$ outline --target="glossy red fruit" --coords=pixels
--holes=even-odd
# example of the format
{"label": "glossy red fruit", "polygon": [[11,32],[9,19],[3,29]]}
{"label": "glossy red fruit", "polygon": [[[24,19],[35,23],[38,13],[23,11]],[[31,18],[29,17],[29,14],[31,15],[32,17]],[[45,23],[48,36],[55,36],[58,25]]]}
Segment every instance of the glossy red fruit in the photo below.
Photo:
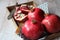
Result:
{"label": "glossy red fruit", "polygon": [[44,20],[43,18],[42,24],[44,24],[48,32],[51,33],[59,32],[60,30],[60,19],[57,15],[53,14],[50,14],[46,16]]}
{"label": "glossy red fruit", "polygon": [[35,9],[31,9],[33,10],[29,12],[28,15],[29,20],[35,19],[36,20],[40,21],[41,22],[44,18],[44,14],[45,14],[43,10],[38,8],[33,8]]}
{"label": "glossy red fruit", "polygon": [[42,36],[42,35],[44,31],[42,24],[39,23],[35,21],[32,21],[28,20],[28,22],[27,20],[22,28],[22,32],[27,38],[35,40],[36,39],[37,39]]}

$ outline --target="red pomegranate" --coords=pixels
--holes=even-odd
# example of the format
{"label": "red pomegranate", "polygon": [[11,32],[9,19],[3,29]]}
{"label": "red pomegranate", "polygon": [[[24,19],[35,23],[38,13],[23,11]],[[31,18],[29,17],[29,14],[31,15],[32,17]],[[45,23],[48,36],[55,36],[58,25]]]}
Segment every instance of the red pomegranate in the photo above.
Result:
{"label": "red pomegranate", "polygon": [[48,15],[43,19],[42,24],[44,24],[48,32],[51,33],[59,32],[60,30],[60,20],[59,16],[58,16],[54,14],[50,14]]}
{"label": "red pomegranate", "polygon": [[38,8],[33,8],[35,9],[31,9],[33,10],[29,12],[28,15],[29,20],[33,20],[33,19],[41,22],[44,18],[44,14],[45,14],[43,10]]}
{"label": "red pomegranate", "polygon": [[37,38],[41,37],[44,31],[44,29],[42,25],[43,24],[38,23],[37,21],[33,20],[32,21],[28,20],[28,22],[27,20],[22,28],[22,33],[28,38],[32,40],[39,39]]}

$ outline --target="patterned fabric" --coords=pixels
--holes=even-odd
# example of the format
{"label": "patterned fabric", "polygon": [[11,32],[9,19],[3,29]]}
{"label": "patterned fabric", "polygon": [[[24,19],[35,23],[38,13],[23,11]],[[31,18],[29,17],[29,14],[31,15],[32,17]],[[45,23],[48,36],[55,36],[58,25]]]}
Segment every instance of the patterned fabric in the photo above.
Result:
{"label": "patterned fabric", "polygon": [[49,13],[48,8],[48,2],[44,3],[38,6],[38,8],[40,8],[46,12],[44,13]]}

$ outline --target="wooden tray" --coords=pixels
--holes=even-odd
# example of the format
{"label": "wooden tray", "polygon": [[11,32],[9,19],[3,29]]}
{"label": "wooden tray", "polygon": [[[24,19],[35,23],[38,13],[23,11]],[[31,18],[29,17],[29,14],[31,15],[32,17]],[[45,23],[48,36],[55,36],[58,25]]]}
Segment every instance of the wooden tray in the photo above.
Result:
{"label": "wooden tray", "polygon": [[[60,31],[59,33],[55,33],[48,36],[43,40],[52,40],[58,37],[60,37]],[[19,34],[20,32],[19,22],[17,22],[13,17],[13,19],[17,26],[16,34]],[[32,0],[31,2],[23,3],[18,5],[21,6],[23,4],[32,5],[36,6]],[[12,5],[14,6],[8,6],[7,8],[9,11],[10,13],[11,11],[12,10],[14,9],[16,5]]]}
{"label": "wooden tray", "polygon": [[[16,21],[13,16],[14,23],[15,22],[18,27],[16,31],[16,34],[19,34],[20,32],[20,25],[19,27],[20,22]],[[36,6],[33,1],[29,2],[20,4],[17,5],[20,6],[23,4],[24,4]],[[14,6],[8,6],[7,8],[9,11],[10,13],[11,11],[12,10],[14,9],[16,5],[12,5]]]}
{"label": "wooden tray", "polygon": [[53,40],[55,39],[60,40],[56,38],[60,37],[60,32],[57,33],[55,33],[50,35],[45,38],[45,40]]}

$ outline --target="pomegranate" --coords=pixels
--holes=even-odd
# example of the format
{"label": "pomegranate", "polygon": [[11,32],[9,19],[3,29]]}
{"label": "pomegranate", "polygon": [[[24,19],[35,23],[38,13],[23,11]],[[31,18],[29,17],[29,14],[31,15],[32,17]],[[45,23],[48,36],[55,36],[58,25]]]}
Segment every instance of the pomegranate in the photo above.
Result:
{"label": "pomegranate", "polygon": [[44,24],[46,29],[49,33],[53,33],[58,32],[60,31],[60,20],[59,16],[58,16],[54,14],[49,14],[43,19],[42,24]]}
{"label": "pomegranate", "polygon": [[27,15],[23,14],[20,8],[20,6],[18,7],[17,5],[16,10],[14,14],[14,19],[17,21],[22,21],[27,19]]}
{"label": "pomegranate", "polygon": [[33,19],[41,22],[44,18],[44,14],[45,14],[43,10],[38,8],[33,8],[35,9],[31,9],[33,10],[29,12],[28,15],[29,20],[33,20]]}
{"label": "pomegranate", "polygon": [[29,7],[26,5],[21,5],[20,8],[20,10],[23,12],[21,13],[28,14]]}
{"label": "pomegranate", "polygon": [[44,31],[42,24],[41,24],[34,20],[30,21],[31,20],[27,20],[22,28],[22,33],[28,38],[32,40],[39,39],[37,38],[41,37]]}

